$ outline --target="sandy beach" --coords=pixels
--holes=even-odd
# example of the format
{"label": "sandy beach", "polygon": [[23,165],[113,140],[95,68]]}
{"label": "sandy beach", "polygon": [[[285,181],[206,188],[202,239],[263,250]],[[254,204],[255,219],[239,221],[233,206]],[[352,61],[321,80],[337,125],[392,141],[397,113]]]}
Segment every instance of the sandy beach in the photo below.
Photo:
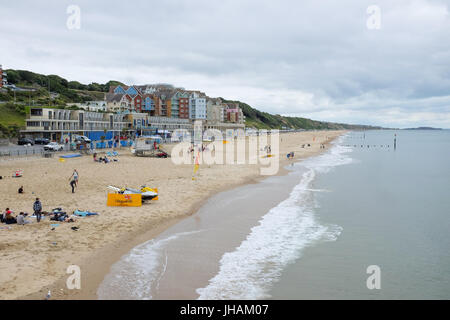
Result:
{"label": "sandy beach", "polygon": [[[7,176],[18,170],[23,170],[23,178],[5,178],[0,181],[0,209],[2,213],[8,206],[16,215],[21,211],[31,213],[35,197],[41,198],[44,212],[59,207],[69,213],[76,209],[98,212],[99,216],[80,218],[74,223],[60,223],[53,231],[50,224],[55,222],[46,218],[40,222],[26,225],[0,225],[0,268],[7,271],[0,274],[0,299],[43,299],[50,289],[52,294],[51,299],[96,299],[96,289],[112,264],[133,247],[152,238],[185,217],[192,215],[207,198],[218,192],[244,184],[253,183],[265,177],[259,174],[259,165],[201,165],[193,181],[193,165],[176,165],[169,159],[134,157],[127,147],[119,150],[119,161],[106,164],[95,163],[90,156],[68,159],[64,162],[58,161],[58,157],[21,159],[0,161],[0,175]],[[314,131],[282,134],[279,153],[280,167],[278,174],[285,174],[283,166],[287,164],[286,153],[294,151],[296,160],[315,155],[326,149],[319,148],[321,144],[327,144],[344,131]],[[107,207],[106,202],[108,185],[136,187],[143,185],[159,189],[159,199],[139,207]],[[66,270],[69,265],[78,265],[81,269],[81,290],[68,290],[65,284],[67,277]],[[73,195],[68,182],[74,168],[79,172],[79,186]],[[17,194],[17,188],[24,186],[25,194]],[[310,147],[301,148],[301,144],[310,144]],[[73,225],[80,228],[76,231],[72,230]],[[163,146],[169,151],[171,146]]]}

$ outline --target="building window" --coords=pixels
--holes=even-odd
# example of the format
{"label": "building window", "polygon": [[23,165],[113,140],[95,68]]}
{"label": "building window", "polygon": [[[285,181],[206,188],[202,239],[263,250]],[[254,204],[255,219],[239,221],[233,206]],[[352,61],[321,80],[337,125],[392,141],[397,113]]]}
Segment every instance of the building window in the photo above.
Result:
{"label": "building window", "polygon": [[31,109],[30,112],[31,115],[36,116],[42,116],[42,109]]}

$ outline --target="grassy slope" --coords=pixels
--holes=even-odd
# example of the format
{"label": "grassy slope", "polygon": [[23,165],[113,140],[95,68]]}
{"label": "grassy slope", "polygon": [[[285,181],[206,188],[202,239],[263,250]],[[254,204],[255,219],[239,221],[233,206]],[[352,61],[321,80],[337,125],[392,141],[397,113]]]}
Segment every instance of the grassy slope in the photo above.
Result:
{"label": "grassy slope", "polygon": [[25,125],[25,115],[18,111],[10,108],[5,104],[0,104],[0,137],[10,137],[17,136],[19,129]]}
{"label": "grassy slope", "polygon": [[246,118],[245,125],[249,127],[260,129],[269,129],[271,128],[282,129],[283,127],[295,129],[315,130],[324,129],[369,129],[374,127],[359,125],[352,125],[318,121],[305,118],[297,117],[287,117],[279,115],[275,115],[265,112],[260,111],[251,107],[245,103],[238,101],[234,101],[222,99],[225,102],[234,103],[238,103]]}
{"label": "grassy slope", "polygon": [[16,125],[21,126],[25,125],[25,119],[24,115],[14,110],[7,108],[4,104],[0,104],[0,115],[1,113],[0,120],[0,124],[7,126]]}

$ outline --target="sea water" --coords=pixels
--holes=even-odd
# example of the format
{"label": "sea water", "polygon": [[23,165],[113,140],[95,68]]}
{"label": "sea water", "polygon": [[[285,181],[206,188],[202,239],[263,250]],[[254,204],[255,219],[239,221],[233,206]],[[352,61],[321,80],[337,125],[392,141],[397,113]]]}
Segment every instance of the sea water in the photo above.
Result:
{"label": "sea water", "polygon": [[[273,299],[450,299],[450,130],[434,131],[402,131],[374,131],[349,133],[340,143],[351,146],[352,150],[349,154],[353,162],[346,166],[340,166],[316,177],[312,187],[330,191],[315,193],[315,215],[320,221],[341,226],[342,230],[336,242],[323,243],[305,250],[303,257],[283,270],[283,274],[270,292]],[[366,269],[370,266],[378,266],[380,273],[380,288],[368,289],[367,280],[373,273]],[[392,149],[396,138],[396,150]]]}
{"label": "sea water", "polygon": [[[450,244],[449,227],[450,201],[448,197],[449,183],[450,131],[368,131],[349,133],[339,139],[323,154],[289,166],[290,173],[286,176],[272,177],[257,184],[240,187],[214,196],[193,216],[182,221],[157,237],[135,248],[113,265],[98,291],[99,299],[367,299],[450,298]],[[372,275],[367,272],[369,266],[376,266],[380,272],[380,289],[369,289],[366,279]],[[397,145],[394,151],[394,137]]]}

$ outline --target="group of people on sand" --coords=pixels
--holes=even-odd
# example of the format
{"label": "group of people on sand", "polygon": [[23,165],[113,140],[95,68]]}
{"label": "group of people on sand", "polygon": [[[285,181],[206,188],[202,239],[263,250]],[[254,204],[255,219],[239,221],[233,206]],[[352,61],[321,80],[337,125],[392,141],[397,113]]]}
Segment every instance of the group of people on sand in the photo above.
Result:
{"label": "group of people on sand", "polygon": [[[4,212],[0,215],[0,219],[1,223],[10,224],[14,224],[23,225],[28,224],[31,222],[25,218],[28,216],[28,213],[22,212],[18,213],[20,214],[16,216],[15,217],[13,211],[10,210],[10,208],[6,208]],[[42,214],[42,205],[38,197],[36,200],[33,205],[34,214],[36,217],[36,222],[40,222]]]}
{"label": "group of people on sand", "polygon": [[[12,211],[8,208],[6,208],[4,212],[0,215],[0,221],[1,223],[10,224],[16,224],[17,222],[17,218],[14,216]],[[23,212],[20,213],[23,214]]]}
{"label": "group of people on sand", "polygon": [[[6,208],[4,212],[0,214],[0,222],[7,224],[14,224],[23,225],[31,223],[26,218],[29,214],[21,211],[16,217],[13,212],[10,208]],[[39,198],[36,198],[33,204],[33,215],[36,219],[38,224],[41,220],[43,212],[42,211],[42,204]],[[75,189],[78,185],[79,175],[78,171],[75,168],[69,180],[69,183],[72,189],[72,193],[74,193]],[[57,219],[52,219],[54,220],[70,222],[74,222],[76,217],[63,216],[59,216],[55,215]],[[24,194],[24,187],[20,186],[18,190],[18,194]]]}
{"label": "group of people on sand", "polygon": [[111,161],[106,155],[103,157],[101,157],[97,158],[97,153],[95,153],[94,152],[93,157],[94,162],[105,163],[105,164],[111,162]]}
{"label": "group of people on sand", "polygon": [[[197,146],[197,151],[200,152],[208,151],[209,150],[207,146],[203,144]],[[189,155],[189,153],[194,153],[196,150],[196,146],[192,143],[190,147],[189,147],[187,151]],[[214,149],[214,145],[212,145],[213,147]]]}
{"label": "group of people on sand", "polygon": [[63,212],[61,208],[57,208],[56,210],[55,208],[51,214],[50,220],[61,222],[76,222],[77,220],[77,216],[73,214],[69,216],[66,212]]}
{"label": "group of people on sand", "polygon": [[[42,209],[42,204],[39,198],[37,198],[33,204],[34,217],[35,217],[38,224],[41,220],[43,215],[49,215],[51,216],[50,220],[58,221],[63,222],[76,222],[76,216],[74,215],[69,216],[64,212],[60,209],[51,213],[43,212]],[[4,212],[0,216],[0,222],[7,224],[14,224],[23,225],[31,223],[30,221],[26,219],[29,213],[21,212],[15,217],[13,211],[10,210],[10,208],[6,208]],[[72,181],[76,181],[74,178]]]}

